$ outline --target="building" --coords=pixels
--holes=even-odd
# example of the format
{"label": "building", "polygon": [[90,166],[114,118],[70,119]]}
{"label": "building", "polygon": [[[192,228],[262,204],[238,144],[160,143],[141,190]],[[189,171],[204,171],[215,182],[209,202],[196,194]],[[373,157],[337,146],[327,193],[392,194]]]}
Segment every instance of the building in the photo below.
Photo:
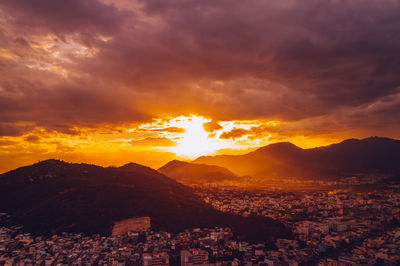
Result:
{"label": "building", "polygon": [[208,252],[204,250],[192,249],[188,250],[183,250],[180,252],[181,258],[181,266],[192,265],[196,265],[207,264],[209,263]]}
{"label": "building", "polygon": [[144,253],[142,257],[143,264],[144,266],[153,265],[160,265],[164,266],[169,265],[169,256],[167,253],[163,252],[161,253],[151,253],[153,254],[148,253]]}

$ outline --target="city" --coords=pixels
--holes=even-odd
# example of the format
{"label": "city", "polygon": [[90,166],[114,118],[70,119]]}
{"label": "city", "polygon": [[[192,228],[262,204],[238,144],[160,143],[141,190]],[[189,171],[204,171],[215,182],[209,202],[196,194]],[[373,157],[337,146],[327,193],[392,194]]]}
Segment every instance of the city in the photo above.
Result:
{"label": "city", "polygon": [[[215,208],[224,212],[230,212],[244,216],[259,215],[266,216],[281,221],[293,231],[295,239],[276,239],[274,246],[263,243],[251,243],[239,240],[233,234],[229,228],[193,228],[177,234],[165,232],[155,232],[148,229],[140,232],[129,232],[122,235],[106,237],[98,235],[90,236],[79,234],[64,233],[60,235],[44,236],[36,236],[23,232],[21,227],[15,226],[0,228],[0,265],[14,265],[19,263],[36,265],[83,264],[101,265],[105,264],[118,265],[192,265],[200,264],[227,265],[392,265],[400,263],[400,200],[399,185],[389,188],[367,192],[353,191],[333,191],[319,192],[313,191],[281,192],[262,190],[246,190],[234,187],[204,187],[196,189],[196,193]],[[3,220],[8,216],[3,213]]]}

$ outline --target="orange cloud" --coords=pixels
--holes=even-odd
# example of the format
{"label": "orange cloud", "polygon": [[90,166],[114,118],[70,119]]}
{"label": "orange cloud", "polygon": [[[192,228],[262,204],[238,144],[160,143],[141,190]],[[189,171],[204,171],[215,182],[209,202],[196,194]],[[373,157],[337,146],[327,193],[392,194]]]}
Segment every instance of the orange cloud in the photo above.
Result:
{"label": "orange cloud", "polygon": [[168,147],[175,146],[177,143],[165,137],[158,138],[156,137],[147,137],[147,138],[136,140],[134,140],[130,141],[130,144],[134,146],[151,147]]}
{"label": "orange cloud", "polygon": [[184,128],[176,127],[166,127],[168,128],[158,129],[154,131],[162,131],[172,133],[184,133],[185,131],[185,129]]}
{"label": "orange cloud", "polygon": [[213,132],[217,130],[223,129],[222,128],[222,126],[217,122],[213,120],[209,122],[203,124],[203,126],[206,132],[212,133]]}
{"label": "orange cloud", "polygon": [[240,128],[233,128],[231,131],[222,133],[220,136],[220,138],[225,139],[232,139],[234,140],[243,136],[250,133],[251,131]]}

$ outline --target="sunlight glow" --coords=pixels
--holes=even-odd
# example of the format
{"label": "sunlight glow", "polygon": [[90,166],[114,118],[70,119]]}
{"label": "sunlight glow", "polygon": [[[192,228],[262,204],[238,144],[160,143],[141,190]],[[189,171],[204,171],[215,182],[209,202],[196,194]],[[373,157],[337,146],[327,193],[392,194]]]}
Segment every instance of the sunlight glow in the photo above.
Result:
{"label": "sunlight glow", "polygon": [[178,141],[178,145],[172,148],[172,151],[178,155],[189,158],[194,158],[201,155],[206,155],[216,151],[219,145],[209,138],[208,133],[203,129],[203,124],[210,121],[210,119],[206,119],[202,117],[197,116],[193,116],[189,117],[182,117],[177,120],[179,126],[185,129],[185,133],[183,133],[183,137]]}
{"label": "sunlight glow", "polygon": [[[123,124],[119,126],[107,125],[98,128],[72,127],[69,132],[50,131],[40,127],[36,127],[34,123],[18,123],[19,127],[33,128],[28,132],[19,136],[0,136],[0,152],[6,152],[8,159],[0,165],[0,172],[21,166],[21,162],[30,163],[51,157],[75,162],[84,161],[105,166],[112,165],[120,165],[130,162],[135,162],[157,168],[174,159],[183,160],[191,160],[204,155],[217,155],[226,154],[235,155],[248,153],[262,146],[281,141],[288,141],[302,148],[310,148],[327,145],[340,140],[328,135],[324,138],[304,135],[299,132],[295,135],[291,135],[279,130],[279,126],[285,126],[284,122],[263,120],[240,120],[224,121],[212,120],[212,118],[189,114],[175,117],[155,118],[149,123]],[[204,128],[204,124],[212,121],[220,126],[212,130]],[[36,154],[27,160],[19,154],[21,150],[29,150],[29,154]],[[227,134],[236,129],[243,129],[245,134]],[[0,87],[0,91],[4,88]]]}
{"label": "sunlight glow", "polygon": [[[176,143],[176,145],[161,146],[153,145],[154,148],[174,153],[179,156],[188,159],[193,159],[205,155],[214,155],[219,154],[219,150],[230,151],[248,149],[270,143],[268,142],[271,135],[267,132],[259,132],[261,127],[274,127],[279,123],[274,121],[239,120],[227,121],[215,121],[213,122],[220,126],[209,132],[204,128],[204,124],[213,121],[211,118],[192,114],[190,115],[155,119],[150,123],[142,124],[134,128],[129,129],[128,132],[132,133],[132,138],[140,139],[149,144],[149,136],[154,143],[158,139],[160,144],[170,139],[170,143]],[[240,135],[228,132],[234,131],[240,129],[245,133]],[[140,146],[140,140],[135,142],[137,146]]]}

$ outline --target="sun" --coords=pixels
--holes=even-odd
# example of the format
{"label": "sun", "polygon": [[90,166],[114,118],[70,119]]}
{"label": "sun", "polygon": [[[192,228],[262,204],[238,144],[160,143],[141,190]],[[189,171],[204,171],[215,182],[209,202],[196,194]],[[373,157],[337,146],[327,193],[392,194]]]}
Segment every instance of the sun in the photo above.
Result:
{"label": "sun", "polygon": [[188,117],[181,117],[176,120],[177,125],[185,129],[185,131],[181,139],[177,141],[179,143],[171,150],[178,155],[189,159],[193,159],[199,156],[204,155],[208,155],[214,152],[218,149],[218,145],[213,139],[209,138],[209,134],[204,130],[203,124],[211,120],[203,117],[193,115]]}

